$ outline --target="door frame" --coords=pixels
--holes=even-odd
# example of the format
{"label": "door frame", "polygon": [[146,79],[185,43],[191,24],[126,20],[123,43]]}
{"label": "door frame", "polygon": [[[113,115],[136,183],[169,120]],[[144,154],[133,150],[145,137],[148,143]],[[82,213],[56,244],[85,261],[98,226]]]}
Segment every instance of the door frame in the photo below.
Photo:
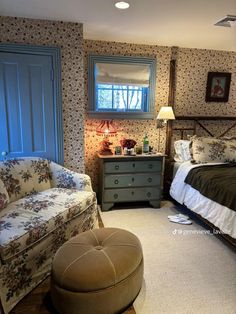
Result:
{"label": "door frame", "polygon": [[53,76],[52,83],[53,81],[53,106],[54,116],[55,124],[54,122],[55,140],[55,158],[56,158],[55,162],[62,164],[64,163],[64,152],[63,129],[62,106],[62,98],[61,75],[61,49],[58,47],[51,47],[30,45],[18,44],[10,44],[0,43],[0,52],[18,53],[27,54],[32,54],[45,56],[49,56],[52,58],[53,70],[52,74]]}

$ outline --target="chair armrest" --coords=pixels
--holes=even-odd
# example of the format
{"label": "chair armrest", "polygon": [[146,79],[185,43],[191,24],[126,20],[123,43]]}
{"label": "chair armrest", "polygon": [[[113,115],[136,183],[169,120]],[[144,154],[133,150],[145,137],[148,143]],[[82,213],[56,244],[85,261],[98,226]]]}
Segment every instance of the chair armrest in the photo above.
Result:
{"label": "chair armrest", "polygon": [[74,188],[78,190],[89,191],[93,191],[92,189],[91,180],[89,176],[85,174],[83,174],[77,173],[66,168],[60,165],[53,162],[49,162],[49,167],[51,175],[51,187],[66,188],[71,189],[69,188]]}

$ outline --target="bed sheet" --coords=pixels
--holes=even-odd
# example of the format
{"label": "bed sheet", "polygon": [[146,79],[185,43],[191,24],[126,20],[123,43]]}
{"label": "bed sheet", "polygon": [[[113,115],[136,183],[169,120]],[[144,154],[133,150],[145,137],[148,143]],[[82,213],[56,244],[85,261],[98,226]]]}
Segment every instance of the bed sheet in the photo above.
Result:
{"label": "bed sheet", "polygon": [[177,162],[175,161],[173,165],[173,178],[174,178],[176,174],[178,169],[179,169],[180,165],[184,163],[182,162]]}

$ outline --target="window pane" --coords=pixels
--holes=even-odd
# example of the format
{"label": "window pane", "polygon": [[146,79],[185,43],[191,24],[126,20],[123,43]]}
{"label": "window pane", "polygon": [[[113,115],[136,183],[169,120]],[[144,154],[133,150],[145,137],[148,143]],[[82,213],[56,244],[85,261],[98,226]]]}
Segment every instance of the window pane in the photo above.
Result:
{"label": "window pane", "polygon": [[142,93],[141,91],[133,90],[134,91],[129,91],[129,100],[128,109],[133,110],[142,110]]}
{"label": "window pane", "polygon": [[129,85],[121,85],[101,84],[97,84],[97,110],[102,110],[125,111],[140,111],[145,112],[145,106],[147,96],[144,92],[148,89],[145,87]]}
{"label": "window pane", "polygon": [[114,90],[114,109],[119,110],[126,110],[127,106],[127,90]]}
{"label": "window pane", "polygon": [[97,92],[97,109],[112,109],[112,90],[104,89],[98,89]]}
{"label": "window pane", "polygon": [[128,86],[129,90],[142,90],[142,87],[136,86]]}
{"label": "window pane", "polygon": [[110,84],[97,84],[98,89],[108,89],[106,88],[111,89],[112,87],[112,85]]}

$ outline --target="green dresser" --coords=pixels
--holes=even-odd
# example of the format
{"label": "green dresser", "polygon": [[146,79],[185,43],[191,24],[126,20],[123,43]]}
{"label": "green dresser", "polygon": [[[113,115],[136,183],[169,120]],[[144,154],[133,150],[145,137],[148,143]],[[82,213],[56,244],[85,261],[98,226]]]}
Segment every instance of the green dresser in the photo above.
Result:
{"label": "green dresser", "polygon": [[99,193],[98,197],[103,211],[109,210],[114,204],[114,203],[123,202],[148,201],[153,207],[160,207],[160,201],[162,196],[162,192],[164,164],[164,155],[148,155],[126,156],[120,156],[112,155],[110,156],[98,155],[100,172],[99,177]]}

